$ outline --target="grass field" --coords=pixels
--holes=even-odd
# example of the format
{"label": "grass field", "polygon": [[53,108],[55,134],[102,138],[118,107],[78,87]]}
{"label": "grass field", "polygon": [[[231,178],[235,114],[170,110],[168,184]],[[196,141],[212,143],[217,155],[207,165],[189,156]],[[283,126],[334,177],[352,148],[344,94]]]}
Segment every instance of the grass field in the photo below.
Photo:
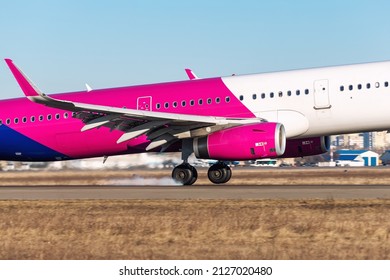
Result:
{"label": "grass field", "polygon": [[0,259],[390,259],[390,200],[330,200],[182,200],[123,200],[27,201],[0,201]]}

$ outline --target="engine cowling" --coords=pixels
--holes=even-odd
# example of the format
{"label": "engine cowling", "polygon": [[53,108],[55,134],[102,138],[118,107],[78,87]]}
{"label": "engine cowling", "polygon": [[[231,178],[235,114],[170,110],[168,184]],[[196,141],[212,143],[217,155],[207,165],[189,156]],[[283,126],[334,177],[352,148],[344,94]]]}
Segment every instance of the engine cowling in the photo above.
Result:
{"label": "engine cowling", "polygon": [[223,160],[251,160],[268,157],[276,157],[281,155],[284,153],[286,145],[286,138],[283,124],[267,122],[268,123],[264,123],[245,125],[231,128],[215,132],[203,137],[196,138],[195,137],[193,147],[196,158]]}
{"label": "engine cowling", "polygon": [[324,153],[329,151],[330,145],[330,136],[322,136],[320,137],[316,137],[297,139],[293,139],[287,140],[285,153],[280,157],[287,158],[300,157],[316,155]]}

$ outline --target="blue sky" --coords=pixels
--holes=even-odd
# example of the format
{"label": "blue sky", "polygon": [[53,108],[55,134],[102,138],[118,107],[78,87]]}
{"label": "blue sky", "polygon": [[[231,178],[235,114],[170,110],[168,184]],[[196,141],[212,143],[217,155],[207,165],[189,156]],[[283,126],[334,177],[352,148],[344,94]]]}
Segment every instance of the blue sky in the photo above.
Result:
{"label": "blue sky", "polygon": [[[213,0],[180,1],[120,0],[102,1],[78,0],[36,1],[0,0],[0,57],[13,59],[42,90],[48,93],[81,90],[86,82],[94,88],[110,87],[186,79],[184,68],[192,68],[198,76],[207,77],[272,71],[375,61],[390,60],[390,1],[343,1],[339,0],[321,1],[291,1],[283,0],[269,1],[253,0],[227,1]],[[3,61],[0,61],[0,98],[23,96]]]}

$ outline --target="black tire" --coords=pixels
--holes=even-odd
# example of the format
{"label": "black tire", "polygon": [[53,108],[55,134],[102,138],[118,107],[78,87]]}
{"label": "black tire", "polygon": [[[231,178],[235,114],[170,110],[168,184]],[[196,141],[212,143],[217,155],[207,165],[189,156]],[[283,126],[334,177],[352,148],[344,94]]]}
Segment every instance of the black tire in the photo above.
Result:
{"label": "black tire", "polygon": [[229,181],[232,175],[231,168],[224,163],[216,163],[209,168],[208,173],[208,177],[211,182],[217,184],[221,184],[225,183]]}
{"label": "black tire", "polygon": [[173,169],[172,173],[172,177],[175,181],[184,185],[190,185],[194,184],[197,179],[197,173],[196,169],[192,166],[188,164],[181,164]]}
{"label": "black tire", "polygon": [[196,168],[191,165],[189,165],[192,172],[193,173],[192,178],[192,179],[188,185],[193,185],[196,181],[198,177],[198,174]]}

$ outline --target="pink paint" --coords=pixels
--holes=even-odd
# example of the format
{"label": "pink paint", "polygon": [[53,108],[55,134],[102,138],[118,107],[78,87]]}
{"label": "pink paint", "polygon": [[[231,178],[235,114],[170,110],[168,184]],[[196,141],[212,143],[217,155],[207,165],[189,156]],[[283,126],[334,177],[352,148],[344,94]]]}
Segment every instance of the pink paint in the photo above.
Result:
{"label": "pink paint", "polygon": [[28,82],[28,78],[23,76],[21,72],[13,63],[11,59],[5,59],[5,60],[7,64],[14,76],[17,81],[23,90],[26,96],[36,96],[36,89],[33,88]]}
{"label": "pink paint", "polygon": [[[52,96],[56,99],[123,108],[146,110],[193,115],[231,117],[250,118],[254,117],[253,113],[241,103],[233,93],[226,87],[221,78],[206,79],[175,82],[117,88],[58,94]],[[68,118],[63,117],[66,111],[46,107],[32,102],[25,98],[0,101],[0,119],[4,124],[43,145],[72,158],[80,158],[109,155],[144,152],[149,142],[144,135],[130,141],[119,144],[115,143],[124,132],[118,131],[111,131],[104,127],[83,132],[79,132],[84,125],[80,120],[71,118],[71,112],[68,112]],[[13,64],[11,60],[6,60],[13,74],[27,96],[37,96],[37,89],[32,86]],[[43,116],[44,120],[39,122],[39,116]],[[50,114],[52,120],[47,120]],[[7,118],[12,122],[7,124]],[[16,118],[19,123],[14,123]],[[34,122],[30,121],[33,116]]]}
{"label": "pink paint", "polygon": [[284,128],[280,123],[266,123],[254,124],[236,127],[219,131],[202,138],[195,140],[195,155],[200,158],[208,158],[220,160],[251,160],[268,157],[276,157],[283,154],[285,147],[285,139]]}
{"label": "pink paint", "polygon": [[191,69],[185,69],[185,71],[188,76],[190,80],[198,79],[194,73],[193,73]]}

